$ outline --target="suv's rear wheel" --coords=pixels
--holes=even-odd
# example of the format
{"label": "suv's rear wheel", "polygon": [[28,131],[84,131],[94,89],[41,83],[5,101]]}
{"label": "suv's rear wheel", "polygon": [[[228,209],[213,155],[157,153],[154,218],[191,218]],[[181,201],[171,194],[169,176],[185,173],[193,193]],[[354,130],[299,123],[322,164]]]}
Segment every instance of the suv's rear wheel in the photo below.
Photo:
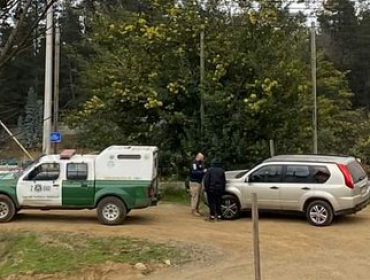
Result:
{"label": "suv's rear wheel", "polygon": [[240,213],[240,205],[238,200],[235,196],[231,195],[224,195],[222,198],[222,206],[221,204],[222,215],[225,220],[232,220],[238,218]]}
{"label": "suv's rear wheel", "polygon": [[99,203],[97,209],[97,215],[99,220],[102,224],[109,225],[118,225],[122,224],[127,215],[127,209],[124,204],[119,198],[115,197],[104,197]]}
{"label": "suv's rear wheel", "polygon": [[315,200],[309,204],[306,210],[306,216],[310,224],[316,226],[327,226],[331,224],[333,220],[334,214],[333,216],[333,211],[331,205],[325,201],[319,200]]}
{"label": "suv's rear wheel", "polygon": [[16,213],[16,209],[13,201],[8,196],[4,195],[0,195],[0,223],[5,223],[11,221],[14,217]]}

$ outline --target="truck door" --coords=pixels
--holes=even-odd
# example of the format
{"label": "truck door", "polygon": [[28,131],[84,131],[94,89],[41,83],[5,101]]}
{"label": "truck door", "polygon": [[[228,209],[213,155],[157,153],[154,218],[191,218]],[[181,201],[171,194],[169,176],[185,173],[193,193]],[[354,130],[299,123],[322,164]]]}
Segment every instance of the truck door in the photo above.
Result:
{"label": "truck door", "polygon": [[63,180],[62,189],[62,201],[63,207],[72,208],[74,207],[79,208],[89,207],[93,206],[94,200],[94,187],[93,164],[90,162],[65,162],[65,180]]}
{"label": "truck door", "polygon": [[18,181],[16,190],[18,202],[22,206],[39,207],[60,206],[62,205],[61,184],[61,167],[59,163],[41,163],[33,168],[28,172],[23,175]]}

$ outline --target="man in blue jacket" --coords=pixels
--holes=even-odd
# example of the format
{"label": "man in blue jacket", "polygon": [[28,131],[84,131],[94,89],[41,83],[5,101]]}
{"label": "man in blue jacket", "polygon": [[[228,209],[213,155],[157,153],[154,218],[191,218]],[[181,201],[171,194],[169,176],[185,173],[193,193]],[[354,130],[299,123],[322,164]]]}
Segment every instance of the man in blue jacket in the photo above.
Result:
{"label": "man in blue jacket", "polygon": [[198,153],[195,158],[192,164],[190,175],[190,182],[191,204],[191,213],[195,216],[201,216],[199,210],[200,198],[202,186],[202,181],[204,174],[206,170],[204,167],[204,156],[202,153]]}

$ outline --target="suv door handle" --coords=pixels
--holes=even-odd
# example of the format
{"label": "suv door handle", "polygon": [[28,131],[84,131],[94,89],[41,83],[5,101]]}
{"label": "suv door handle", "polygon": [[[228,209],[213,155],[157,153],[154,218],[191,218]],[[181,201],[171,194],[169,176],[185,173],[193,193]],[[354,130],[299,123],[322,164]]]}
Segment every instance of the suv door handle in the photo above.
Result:
{"label": "suv door handle", "polygon": [[273,186],[269,188],[275,190],[280,189],[278,187],[274,186]]}
{"label": "suv door handle", "polygon": [[305,190],[310,190],[312,188],[307,187],[303,187],[300,189]]}
{"label": "suv door handle", "polygon": [[59,185],[57,184],[53,184],[53,187],[59,187]]}

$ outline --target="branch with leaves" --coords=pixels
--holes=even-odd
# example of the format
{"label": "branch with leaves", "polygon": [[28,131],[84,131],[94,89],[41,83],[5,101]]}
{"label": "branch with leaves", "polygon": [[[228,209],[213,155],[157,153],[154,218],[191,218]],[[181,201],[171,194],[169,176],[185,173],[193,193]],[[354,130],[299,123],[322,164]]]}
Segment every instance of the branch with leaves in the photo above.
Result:
{"label": "branch with leaves", "polygon": [[58,0],[52,0],[46,3],[45,4],[34,19],[31,25],[25,25],[25,20],[31,11],[31,8],[33,0],[0,0],[0,27],[3,31],[5,26],[12,26],[11,31],[3,43],[0,40],[0,70],[12,59],[23,51],[29,46],[29,42],[35,29],[39,26],[40,22],[45,19],[45,16],[51,6],[55,4]]}

